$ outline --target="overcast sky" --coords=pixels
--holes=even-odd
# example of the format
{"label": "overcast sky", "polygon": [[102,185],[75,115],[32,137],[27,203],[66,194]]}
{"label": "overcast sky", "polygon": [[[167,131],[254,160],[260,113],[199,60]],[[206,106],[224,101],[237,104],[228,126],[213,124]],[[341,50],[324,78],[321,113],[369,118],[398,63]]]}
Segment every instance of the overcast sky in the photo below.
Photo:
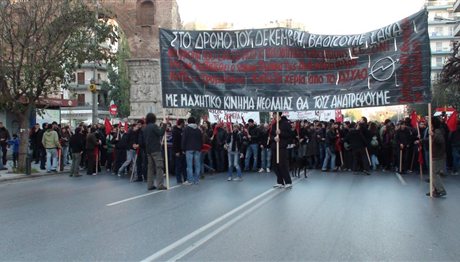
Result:
{"label": "overcast sky", "polygon": [[313,33],[322,34],[351,34],[367,32],[384,26],[402,19],[420,10],[424,6],[425,0],[281,0],[277,1],[269,0],[177,0],[182,21],[186,23],[195,21],[210,25],[220,22],[233,22],[236,29],[247,28],[256,28],[275,20],[292,19],[297,22],[301,22],[305,25],[305,29]]}

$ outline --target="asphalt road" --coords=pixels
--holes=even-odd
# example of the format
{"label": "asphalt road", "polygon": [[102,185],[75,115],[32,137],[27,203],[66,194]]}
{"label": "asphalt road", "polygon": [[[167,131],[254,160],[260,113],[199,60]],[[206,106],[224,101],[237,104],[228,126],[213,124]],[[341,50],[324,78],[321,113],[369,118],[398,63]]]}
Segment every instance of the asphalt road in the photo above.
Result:
{"label": "asphalt road", "polygon": [[406,261],[458,261],[460,257],[459,241],[460,237],[460,177],[449,177],[444,180],[448,194],[446,198],[434,199],[425,196],[429,186],[415,175],[404,176],[404,184],[392,173],[377,173],[370,176],[354,175],[350,173],[322,173],[314,170],[307,179],[295,179],[293,190],[273,189],[274,174],[246,174],[242,182],[227,182],[225,174],[209,175],[196,186],[173,186],[169,191],[147,191],[145,183],[129,183],[127,179],[106,174],[73,178],[63,175],[27,181],[0,184],[0,261],[155,261],[175,260],[188,261],[367,261],[371,260]]}

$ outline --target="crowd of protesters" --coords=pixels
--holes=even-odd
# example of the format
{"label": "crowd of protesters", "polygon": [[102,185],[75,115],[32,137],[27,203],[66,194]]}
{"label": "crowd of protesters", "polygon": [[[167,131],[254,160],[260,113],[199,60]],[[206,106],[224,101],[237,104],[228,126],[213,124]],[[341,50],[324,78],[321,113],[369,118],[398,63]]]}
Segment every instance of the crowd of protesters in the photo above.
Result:
{"label": "crowd of protesters", "polygon": [[[79,176],[79,169],[85,169],[87,175],[95,175],[103,169],[117,176],[131,175],[134,181],[147,181],[148,189],[164,189],[163,176],[166,164],[170,174],[175,176],[177,183],[197,184],[205,173],[227,172],[227,181],[242,181],[244,172],[269,173],[273,170],[278,176],[276,187],[291,187],[290,178],[285,174],[301,165],[306,169],[317,169],[325,172],[352,171],[356,174],[370,175],[372,170],[396,171],[401,174],[424,171],[428,169],[428,136],[433,135],[433,159],[444,159],[442,163],[435,162],[434,167],[439,174],[446,175],[449,169],[453,174],[458,174],[460,163],[460,127],[450,133],[443,118],[433,118],[434,131],[430,133],[424,120],[414,123],[410,117],[395,123],[389,120],[382,122],[368,122],[364,116],[358,122],[312,121],[289,121],[283,116],[280,121],[281,127],[276,131],[275,122],[257,125],[252,119],[242,124],[222,122],[212,124],[206,121],[199,125],[193,116],[186,120],[178,119],[174,125],[170,122],[165,122],[158,125],[155,116],[152,114],[130,126],[112,125],[108,131],[104,124],[90,125],[81,124],[72,132],[68,126],[61,128],[57,123],[36,125],[30,135],[33,152],[33,159],[49,172],[54,172],[73,161],[70,176]],[[281,160],[275,161],[276,141],[280,142]],[[441,184],[436,181],[436,191],[441,194],[446,193]],[[164,141],[169,155],[165,156]]]}

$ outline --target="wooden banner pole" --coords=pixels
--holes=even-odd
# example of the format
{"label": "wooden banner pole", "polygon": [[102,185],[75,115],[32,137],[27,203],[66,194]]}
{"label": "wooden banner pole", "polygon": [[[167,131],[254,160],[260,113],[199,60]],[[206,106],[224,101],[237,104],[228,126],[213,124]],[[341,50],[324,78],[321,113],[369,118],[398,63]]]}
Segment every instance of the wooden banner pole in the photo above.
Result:
{"label": "wooden banner pole", "polygon": [[400,175],[402,172],[402,163],[403,153],[403,149],[400,148],[400,162],[399,171]]}
{"label": "wooden banner pole", "polygon": [[[419,155],[422,154],[422,159],[423,157],[423,153],[422,140],[420,130],[420,128],[417,122],[417,127],[418,135],[419,139],[418,150],[417,149]],[[423,180],[423,167],[422,163],[419,162],[420,172],[420,179]],[[417,157],[420,158],[420,157],[421,156]]]}
{"label": "wooden banner pole", "polygon": [[429,138],[429,170],[430,190],[430,197],[433,197],[433,171],[432,152],[432,135],[431,135],[433,131],[432,129],[431,112],[432,108],[430,107],[432,106],[431,103],[428,103],[428,118]]}
{"label": "wooden banner pole", "polygon": [[[167,125],[165,127],[164,140],[164,144],[165,160],[165,164],[166,182],[166,186],[169,191],[170,186],[169,179],[169,173],[168,156],[168,152],[167,139],[167,135],[166,131]],[[166,109],[163,109],[163,121],[166,122]]]}
{"label": "wooden banner pole", "polygon": [[278,141],[276,141],[277,145],[276,143],[276,163],[279,164],[279,158],[280,148],[279,150],[280,142],[279,144],[280,137],[278,133],[279,131],[279,119],[280,121],[279,114],[276,112],[275,111],[277,121],[276,124],[276,136],[278,137]]}

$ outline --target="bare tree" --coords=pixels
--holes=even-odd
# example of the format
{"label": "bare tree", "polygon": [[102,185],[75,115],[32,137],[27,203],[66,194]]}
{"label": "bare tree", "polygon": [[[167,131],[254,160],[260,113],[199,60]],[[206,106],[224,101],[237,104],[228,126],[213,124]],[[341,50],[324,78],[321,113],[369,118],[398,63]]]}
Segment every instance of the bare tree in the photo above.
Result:
{"label": "bare tree", "polygon": [[116,41],[116,36],[111,25],[102,19],[96,18],[94,6],[88,5],[86,1],[76,0],[34,0],[22,1],[0,0],[0,108],[14,114],[20,124],[20,136],[21,142],[19,156],[19,168],[25,168],[25,157],[28,145],[29,117],[39,103],[40,99],[46,98],[51,94],[59,91],[69,75],[73,74],[76,68],[85,61],[107,61],[111,59],[111,53],[100,46],[107,41]]}

